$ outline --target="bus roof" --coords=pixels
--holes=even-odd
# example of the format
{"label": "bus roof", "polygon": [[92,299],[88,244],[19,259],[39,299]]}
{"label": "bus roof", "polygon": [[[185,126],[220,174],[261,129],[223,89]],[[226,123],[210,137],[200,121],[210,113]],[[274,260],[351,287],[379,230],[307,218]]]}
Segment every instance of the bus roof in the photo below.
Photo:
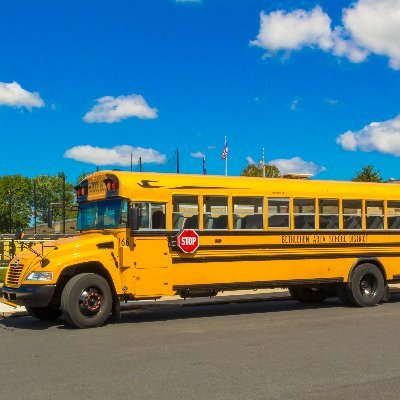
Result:
{"label": "bus roof", "polygon": [[238,195],[267,195],[275,197],[285,196],[302,197],[341,198],[340,197],[367,199],[400,199],[399,185],[395,183],[379,183],[363,182],[295,179],[233,176],[228,177],[215,175],[199,175],[135,172],[108,170],[103,170],[92,174],[84,179],[89,181],[112,175],[116,177],[119,181],[121,191],[120,195],[124,197],[146,198],[151,199],[160,197],[160,192],[167,191],[178,194],[197,194],[224,195],[229,194]]}

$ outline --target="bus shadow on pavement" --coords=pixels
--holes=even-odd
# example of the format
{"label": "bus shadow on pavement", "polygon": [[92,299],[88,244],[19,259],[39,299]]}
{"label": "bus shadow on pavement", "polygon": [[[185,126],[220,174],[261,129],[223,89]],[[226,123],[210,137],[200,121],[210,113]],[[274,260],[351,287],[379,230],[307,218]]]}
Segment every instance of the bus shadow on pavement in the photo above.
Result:
{"label": "bus shadow on pavement", "polygon": [[[357,310],[357,307],[347,307],[342,304],[338,298],[331,298],[320,304],[304,304],[291,299],[273,299],[238,302],[224,302],[212,304],[193,304],[187,305],[183,304],[177,305],[163,306],[161,302],[159,307],[156,306],[139,308],[133,310],[123,311],[120,320],[115,321],[110,317],[103,326],[133,324],[151,322],[157,322],[214,317],[257,314],[271,314],[287,312],[292,312],[308,310],[336,309],[341,310]],[[11,331],[16,330],[45,330],[53,328],[65,330],[76,330],[67,325],[64,321],[62,317],[50,322],[46,321],[40,321],[29,316],[19,316],[0,319],[0,331],[3,330]],[[388,303],[400,303],[400,293],[393,293]],[[378,306],[384,307],[385,303]]]}
{"label": "bus shadow on pavement", "polygon": [[[144,309],[123,312],[121,320],[116,323],[123,324],[164,321],[173,320],[181,320],[195,318],[212,317],[257,314],[272,314],[286,312],[292,312],[308,310],[332,309],[334,308],[346,310],[357,310],[357,307],[345,307],[337,297],[328,299],[322,303],[318,304],[310,304],[300,303],[295,300],[290,299],[284,300],[272,299],[261,301],[248,301],[241,303],[237,302],[229,303],[202,305],[191,305],[187,306]],[[393,294],[389,303],[400,303],[400,293]],[[379,305],[384,306],[384,303]]]}

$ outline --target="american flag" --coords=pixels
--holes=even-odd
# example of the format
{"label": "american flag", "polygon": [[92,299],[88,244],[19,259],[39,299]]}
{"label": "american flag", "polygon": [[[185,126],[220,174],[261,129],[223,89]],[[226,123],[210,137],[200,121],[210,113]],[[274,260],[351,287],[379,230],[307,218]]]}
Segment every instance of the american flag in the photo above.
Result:
{"label": "american flag", "polygon": [[225,160],[227,158],[228,152],[228,145],[226,141],[225,144],[222,154],[222,160]]}
{"label": "american flag", "polygon": [[206,169],[206,159],[204,154],[203,159],[203,175],[206,175],[207,174]]}

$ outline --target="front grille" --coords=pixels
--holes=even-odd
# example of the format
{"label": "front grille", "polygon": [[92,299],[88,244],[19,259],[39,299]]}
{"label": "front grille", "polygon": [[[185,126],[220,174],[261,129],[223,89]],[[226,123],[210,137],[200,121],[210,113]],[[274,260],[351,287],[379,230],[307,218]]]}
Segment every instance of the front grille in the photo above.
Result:
{"label": "front grille", "polygon": [[9,285],[18,285],[21,274],[24,267],[24,265],[23,264],[19,264],[15,265],[11,264],[8,268],[6,284]]}

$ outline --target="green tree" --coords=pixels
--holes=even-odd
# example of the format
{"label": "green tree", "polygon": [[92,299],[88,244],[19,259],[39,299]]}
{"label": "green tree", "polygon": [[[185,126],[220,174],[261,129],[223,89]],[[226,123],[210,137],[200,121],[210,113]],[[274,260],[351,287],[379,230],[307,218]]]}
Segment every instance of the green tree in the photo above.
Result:
{"label": "green tree", "polygon": [[361,170],[356,175],[356,176],[352,178],[352,181],[359,182],[382,182],[383,178],[380,175],[379,171],[374,171],[374,166],[370,165],[368,166],[363,166]]}
{"label": "green tree", "polygon": [[86,177],[94,172],[95,171],[84,171],[79,175],[77,176],[76,180],[76,184],[79,185]]}
{"label": "green tree", "polygon": [[[62,187],[63,177],[61,172],[56,175],[40,175],[33,179],[36,183],[36,205],[38,222],[47,222],[47,212],[50,205],[53,204],[53,218],[58,221],[62,220]],[[74,185],[71,183],[66,181],[65,186],[66,210],[66,219],[75,218],[77,213],[73,209],[75,198],[75,194]],[[30,206],[33,208],[33,198]]]}
{"label": "green tree", "polygon": [[18,228],[22,229],[28,227],[32,215],[32,211],[30,204],[32,197],[32,183],[30,179],[21,175],[0,176],[0,232],[5,233],[13,233]]}
{"label": "green tree", "polygon": [[[241,173],[241,176],[256,177],[262,177],[263,175],[262,169],[259,169],[256,165],[252,164],[250,164],[244,168]],[[279,173],[279,169],[275,166],[271,165],[265,165],[265,176],[269,178],[273,178],[278,177]]]}

